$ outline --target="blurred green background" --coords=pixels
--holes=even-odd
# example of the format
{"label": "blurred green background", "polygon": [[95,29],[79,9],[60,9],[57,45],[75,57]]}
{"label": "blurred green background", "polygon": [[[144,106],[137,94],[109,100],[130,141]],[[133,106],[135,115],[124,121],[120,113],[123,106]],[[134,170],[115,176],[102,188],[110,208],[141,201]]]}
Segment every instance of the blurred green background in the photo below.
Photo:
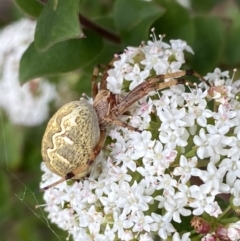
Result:
{"label": "blurred green background", "polygon": [[[78,99],[83,92],[90,94],[90,80],[93,67],[98,63],[105,64],[110,61],[114,53],[122,51],[128,45],[136,46],[143,40],[147,40],[151,28],[155,27],[156,34],[165,34],[164,42],[173,39],[182,39],[187,41],[194,51],[195,55],[186,54],[187,63],[185,67],[194,69],[204,75],[208,72],[213,72],[215,67],[219,67],[223,70],[231,70],[240,66],[240,0],[205,0],[180,1],[189,5],[185,7],[174,0],[157,0],[147,3],[147,8],[143,8],[142,1],[138,0],[129,3],[125,0],[101,0],[97,1],[81,1],[80,12],[89,21],[113,34],[113,37],[109,37],[103,32],[94,30],[89,23],[81,22],[85,32],[87,28],[98,34],[103,41],[103,49],[83,68],[68,74],[49,78],[50,82],[60,85],[61,81],[66,81],[68,94],[62,95],[63,99],[61,104],[72,99]],[[19,241],[66,240],[68,234],[47,221],[47,215],[41,208],[35,209],[36,205],[44,204],[41,193],[37,192],[41,178],[40,164],[42,159],[40,153],[41,141],[47,122],[35,127],[25,127],[12,124],[4,111],[0,109],[0,241]],[[37,18],[41,12],[43,7],[39,2],[32,0],[18,0],[14,2],[7,0],[0,0],[0,27],[2,28],[23,17]],[[52,104],[50,116],[56,111],[57,106]],[[154,15],[150,10],[155,9]],[[236,73],[236,78],[240,75]]]}

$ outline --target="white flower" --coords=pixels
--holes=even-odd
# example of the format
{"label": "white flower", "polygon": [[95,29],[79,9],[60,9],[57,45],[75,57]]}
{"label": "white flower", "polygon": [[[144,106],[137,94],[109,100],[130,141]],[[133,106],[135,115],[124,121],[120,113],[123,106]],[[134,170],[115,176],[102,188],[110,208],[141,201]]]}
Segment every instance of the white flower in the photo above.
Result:
{"label": "white flower", "polygon": [[140,211],[137,211],[134,216],[133,215],[130,219],[135,223],[133,227],[133,232],[140,232],[145,231],[150,232],[150,225],[153,221],[152,217],[148,216],[149,215],[144,215],[144,213]]}
{"label": "white flower", "polygon": [[6,112],[11,122],[15,124],[30,126],[39,125],[47,119],[49,111],[49,103],[57,98],[58,96],[54,86],[45,80],[41,79],[35,79],[21,86],[20,86],[18,73],[20,60],[21,56],[28,46],[33,40],[35,25],[36,27],[36,22],[27,19],[23,19],[10,25],[3,29],[0,34],[0,43],[1,41],[0,50],[0,108],[3,108]]}
{"label": "white flower", "polygon": [[147,70],[141,71],[138,65],[136,64],[135,64],[131,73],[125,74],[124,77],[126,80],[131,80],[132,82],[130,84],[129,89],[131,90],[135,87],[140,84],[145,80],[146,80],[149,75],[149,70]]}
{"label": "white flower", "polygon": [[[111,167],[108,167],[112,170],[108,172],[109,176],[110,177],[112,181],[121,183],[121,182],[125,181],[130,182],[132,180],[132,176],[128,174],[128,170],[126,166],[122,166],[122,167],[115,165],[111,165]],[[106,185],[103,180],[104,185]],[[105,181],[105,176],[104,179]],[[130,167],[129,169],[131,169]],[[99,187],[98,189],[100,189]]]}
{"label": "white flower", "polygon": [[229,147],[230,145],[231,147],[228,151],[228,157],[231,157],[232,159],[239,160],[240,158],[240,132],[238,127],[237,127],[234,129],[235,137],[230,139],[233,140],[229,143]]}
{"label": "white flower", "polygon": [[106,196],[100,197],[100,200],[102,204],[104,207],[104,212],[107,214],[112,213],[116,209],[118,208],[117,203],[117,201],[119,197],[117,192],[112,191],[106,194],[109,196],[105,197]]}
{"label": "white flower", "polygon": [[196,105],[197,106],[202,109],[205,109],[206,105],[207,104],[205,99],[207,95],[207,90],[203,91],[201,88],[197,88],[195,89],[191,89],[191,92],[189,93],[183,92],[182,95],[183,96],[185,101],[186,101],[186,106],[191,106],[191,107]]}
{"label": "white flower", "polygon": [[[228,185],[232,187],[233,185],[233,184],[237,178],[240,178],[240,160],[238,159],[228,158],[226,158],[222,160],[219,166],[220,167],[225,167],[227,169],[226,182]],[[229,152],[231,152],[230,150]]]}
{"label": "white flower", "polygon": [[167,147],[170,149],[175,149],[177,145],[178,146],[182,146],[183,147],[187,145],[187,140],[189,136],[189,134],[186,129],[187,128],[180,128],[173,130],[169,129],[166,131],[160,131],[159,138],[162,143],[166,144],[166,148]]}
{"label": "white flower", "polygon": [[153,222],[150,226],[152,231],[157,231],[159,236],[163,239],[166,240],[167,237],[170,233],[175,231],[175,230],[172,224],[170,223],[171,219],[165,215],[166,216],[162,216],[158,214],[154,213],[152,213],[151,216],[154,221]]}
{"label": "white flower", "polygon": [[196,144],[198,146],[197,153],[198,157],[202,159],[210,157],[214,155],[214,152],[213,147],[215,144],[214,142],[210,143],[209,144],[209,139],[205,132],[205,129],[201,128],[199,132],[199,136],[195,135],[193,139],[195,145]]}
{"label": "white flower", "polygon": [[[113,231],[109,226],[108,224],[105,229],[104,234],[101,234],[97,235],[96,239],[95,237],[95,240],[100,241],[114,241],[115,237],[115,235]],[[129,240],[131,239],[126,239],[126,236],[124,240]]]}
{"label": "white flower", "polygon": [[[216,126],[209,124],[207,126],[208,133],[210,134],[210,138],[213,138],[215,142],[216,145],[219,144],[219,143],[225,145],[223,146],[230,145],[232,143],[233,139],[234,138],[226,136],[229,130],[229,127],[227,126],[216,127]],[[226,153],[221,153],[222,155],[226,155]]]}
{"label": "white flower", "polygon": [[[153,185],[154,186],[156,186],[158,183],[157,176],[156,178],[155,173],[159,170],[156,170],[156,169],[153,165],[149,164],[145,164],[143,168],[143,166],[137,168],[137,170],[144,178],[146,182],[146,187],[148,188]],[[163,173],[164,171],[163,172],[162,168],[160,172]]]}
{"label": "white flower", "polygon": [[201,171],[197,168],[195,168],[197,164],[197,157],[194,157],[190,159],[188,159],[182,155],[181,154],[180,161],[180,166],[175,168],[173,174],[174,175],[178,176],[181,175],[181,179],[180,179],[182,183],[186,183],[191,177],[192,176],[199,176],[201,175]]}
{"label": "white flower", "polygon": [[240,221],[238,221],[238,222],[230,224],[228,227],[227,234],[230,239],[230,240],[235,241],[239,240],[240,238]]}
{"label": "white flower", "polygon": [[178,186],[177,185],[177,181],[174,179],[168,174],[164,174],[164,175],[158,177],[159,183],[157,187],[156,188],[157,190],[161,190],[163,189],[165,194],[168,195],[173,195],[175,191],[174,187]]}
{"label": "white flower", "polygon": [[202,174],[199,176],[204,183],[202,186],[203,186],[207,194],[212,192],[214,196],[215,195],[219,193],[228,193],[230,189],[228,185],[224,183],[223,182],[223,178],[227,170],[225,167],[221,167],[217,169],[215,165],[214,164],[210,162],[207,167],[207,171],[202,171]]}
{"label": "white flower", "polygon": [[[158,49],[156,47],[152,47],[149,54],[148,53],[144,53],[146,54],[146,58],[145,59],[141,61],[141,64],[145,65],[145,69],[148,70],[154,69],[156,71],[156,75],[158,75],[162,74],[166,72],[169,66],[168,57],[160,58],[162,54],[162,53],[160,50],[158,53]],[[154,54],[151,52],[155,52]]]}
{"label": "white flower", "polygon": [[99,232],[101,222],[102,222],[103,217],[101,212],[97,212],[94,205],[91,205],[87,212],[82,212],[79,218],[80,226],[83,227],[88,227],[90,231],[91,230],[94,230],[95,233]]}
{"label": "white flower", "polygon": [[194,114],[194,118],[196,119],[198,125],[205,127],[207,123],[207,119],[211,117],[212,117],[212,111],[208,109],[206,109],[207,105],[207,101],[205,99],[207,95],[207,90],[204,91],[200,88],[196,89],[191,90],[191,93],[182,93],[182,95],[187,102],[186,106],[189,108],[189,113],[190,113]]}
{"label": "white flower", "polygon": [[191,126],[193,125],[192,119],[187,117],[185,108],[177,109],[170,109],[166,107],[161,110],[158,111],[158,113],[159,117],[162,122],[162,124],[159,130],[161,131],[162,130],[166,131],[169,129],[175,130],[182,127]]}
{"label": "white flower", "polygon": [[133,239],[133,234],[131,230],[124,230],[124,234],[123,232],[121,239],[123,240],[130,241]]}
{"label": "white flower", "polygon": [[120,94],[121,90],[121,88],[123,81],[123,76],[121,75],[116,76],[114,71],[110,70],[108,72],[109,75],[107,79],[108,83],[107,81],[107,86],[110,91],[116,94]]}
{"label": "white flower", "polygon": [[208,205],[211,205],[214,201],[214,196],[207,196],[207,192],[204,187],[204,186],[201,185],[200,187],[194,185],[189,188],[191,195],[191,197],[189,205],[190,207],[194,208],[193,213],[194,215],[198,216],[202,214],[203,212],[207,210]]}
{"label": "white flower", "polygon": [[164,204],[164,206],[167,212],[166,215],[167,216],[171,219],[178,223],[181,223],[181,220],[180,215],[187,216],[191,215],[191,211],[185,208],[186,205],[188,200],[187,201],[187,197],[183,195],[177,197],[168,195]]}
{"label": "white flower", "polygon": [[207,205],[205,209],[206,213],[207,213],[211,216],[215,217],[216,219],[221,213],[222,215],[222,211],[220,207],[216,201],[212,203],[211,203],[208,205]]}
{"label": "white flower", "polygon": [[130,136],[131,140],[130,145],[134,147],[134,152],[131,157],[136,160],[137,159],[141,157],[144,157],[149,150],[150,149],[154,147],[155,142],[151,140],[152,135],[151,132],[147,131],[143,131],[142,133],[132,132],[131,131]]}
{"label": "white flower", "polygon": [[216,126],[219,127],[226,126],[230,128],[234,126],[234,122],[233,119],[236,115],[236,112],[234,111],[228,110],[228,109],[223,106],[225,105],[220,105],[218,109],[218,113],[213,113],[213,118],[214,118],[216,122]]}
{"label": "white flower", "polygon": [[181,236],[183,237],[181,239],[180,236],[178,232],[175,232],[173,236],[173,239],[171,240],[176,241],[190,241],[189,235],[190,237],[190,232],[185,233]]}
{"label": "white flower", "polygon": [[236,207],[240,206],[240,179],[237,179],[234,183],[232,190],[231,188],[231,193],[232,193],[234,198],[233,199],[233,203]]}
{"label": "white flower", "polygon": [[184,41],[180,40],[170,40],[171,45],[173,50],[175,51],[182,52],[185,50],[193,54],[194,54],[194,53],[191,47],[187,45],[188,44]]}
{"label": "white flower", "polygon": [[119,208],[123,208],[123,212],[127,214],[131,213],[133,215],[138,211],[147,211],[149,208],[148,204],[154,199],[150,196],[144,194],[145,190],[145,182],[141,181],[138,185],[136,181],[135,181],[133,185],[130,188],[129,183],[125,182],[122,182],[119,188],[120,190],[120,197],[117,203]]}
{"label": "white flower", "polygon": [[114,222],[113,223],[113,229],[112,227],[113,232],[117,232],[120,239],[125,236],[125,232],[124,229],[128,229],[133,226],[133,222],[129,220],[127,219],[129,218],[127,218],[125,213],[119,214],[118,212],[114,212],[113,215]]}
{"label": "white flower", "polygon": [[219,68],[215,68],[214,73],[208,73],[204,78],[209,81],[210,84],[216,86],[223,85],[224,83],[224,79],[223,79],[224,77],[228,78],[229,76],[229,71],[220,72],[222,71]]}
{"label": "white flower", "polygon": [[139,241],[153,241],[153,239],[150,235],[149,233],[144,233],[146,234],[141,234],[139,238]]}
{"label": "white flower", "polygon": [[157,108],[161,107],[160,110],[164,107],[169,105],[171,109],[177,109],[184,106],[184,99],[182,95],[185,91],[185,86],[183,85],[174,85],[176,86],[172,86],[168,89],[162,90],[161,93],[162,94],[160,99],[158,100],[153,101]]}

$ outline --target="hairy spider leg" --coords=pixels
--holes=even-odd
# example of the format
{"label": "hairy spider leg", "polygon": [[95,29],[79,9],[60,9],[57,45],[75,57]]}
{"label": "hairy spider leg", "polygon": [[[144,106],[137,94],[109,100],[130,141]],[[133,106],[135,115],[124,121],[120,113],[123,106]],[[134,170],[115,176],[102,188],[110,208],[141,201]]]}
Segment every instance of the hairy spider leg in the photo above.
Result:
{"label": "hairy spider leg", "polygon": [[[124,112],[126,112],[131,105],[145,96],[150,92],[154,90],[159,90],[164,89],[171,86],[179,84],[185,84],[186,80],[180,78],[189,75],[193,75],[205,83],[209,86],[209,83],[200,75],[196,72],[192,70],[186,70],[184,71],[180,71],[175,73],[171,73],[163,75],[159,75],[154,77],[149,78],[149,79],[137,86],[124,97],[119,104],[112,109],[112,112],[116,113],[117,116],[121,116]],[[166,79],[174,79],[174,80],[167,82],[161,82],[165,80]]]}
{"label": "hairy spider leg", "polygon": [[100,90],[107,90],[107,82],[106,80],[108,76],[108,70],[114,67],[113,64],[113,63],[119,59],[119,56],[114,56],[114,57],[110,63],[106,65],[101,66],[105,69],[105,70],[102,76],[100,83]]}
{"label": "hairy spider leg", "polygon": [[[111,68],[113,68],[113,64],[118,58],[119,57],[114,57],[111,62],[107,65],[98,65],[94,68],[91,81],[92,85],[92,97],[94,100],[99,91],[99,89],[102,90],[106,90],[107,88],[107,84],[106,80],[108,76],[108,70]],[[100,88],[98,88],[97,80],[99,76],[100,70],[100,68],[104,68],[105,70],[102,77],[100,81]]]}
{"label": "hairy spider leg", "polygon": [[93,71],[91,82],[91,88],[92,86],[91,92],[92,90],[92,95],[93,101],[98,93],[97,79],[99,75],[99,66],[96,66]]}
{"label": "hairy spider leg", "polygon": [[105,117],[104,120],[107,124],[118,126],[119,126],[129,129],[130,131],[143,132],[137,128],[130,125],[120,120],[120,119],[108,117]]}

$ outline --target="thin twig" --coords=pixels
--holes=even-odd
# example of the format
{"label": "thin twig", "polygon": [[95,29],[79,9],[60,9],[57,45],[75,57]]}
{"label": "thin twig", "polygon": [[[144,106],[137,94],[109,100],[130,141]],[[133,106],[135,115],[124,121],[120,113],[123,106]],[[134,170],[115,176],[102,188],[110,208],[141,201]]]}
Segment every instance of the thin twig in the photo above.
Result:
{"label": "thin twig", "polygon": [[121,41],[119,36],[112,33],[96,24],[85,17],[83,15],[79,14],[79,18],[81,25],[88,29],[92,30],[97,33],[104,38],[114,43],[119,44],[120,44]]}

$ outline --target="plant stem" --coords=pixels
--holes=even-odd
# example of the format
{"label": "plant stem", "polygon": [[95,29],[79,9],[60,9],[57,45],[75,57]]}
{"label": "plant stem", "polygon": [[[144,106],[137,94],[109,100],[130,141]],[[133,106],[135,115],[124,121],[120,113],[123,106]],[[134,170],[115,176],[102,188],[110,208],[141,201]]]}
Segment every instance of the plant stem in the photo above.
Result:
{"label": "plant stem", "polygon": [[225,215],[231,210],[231,206],[229,205],[222,213],[222,214],[218,216],[217,220],[220,220],[223,216],[224,218],[224,214]]}

